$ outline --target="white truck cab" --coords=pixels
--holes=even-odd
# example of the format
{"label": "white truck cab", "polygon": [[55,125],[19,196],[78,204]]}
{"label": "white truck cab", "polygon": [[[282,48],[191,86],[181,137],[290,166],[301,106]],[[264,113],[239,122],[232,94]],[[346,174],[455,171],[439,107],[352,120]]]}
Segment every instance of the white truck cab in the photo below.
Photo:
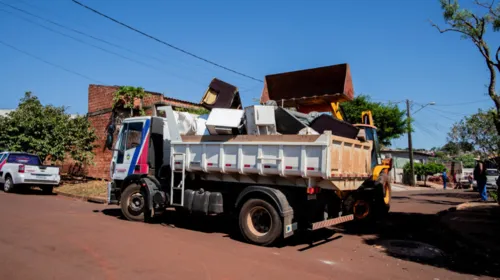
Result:
{"label": "white truck cab", "polygon": [[52,193],[54,186],[58,186],[60,182],[59,168],[54,166],[44,166],[38,156],[33,154],[18,152],[2,152],[0,155],[0,183],[2,183],[5,192],[13,192],[16,188],[24,186],[39,186],[45,193]]}

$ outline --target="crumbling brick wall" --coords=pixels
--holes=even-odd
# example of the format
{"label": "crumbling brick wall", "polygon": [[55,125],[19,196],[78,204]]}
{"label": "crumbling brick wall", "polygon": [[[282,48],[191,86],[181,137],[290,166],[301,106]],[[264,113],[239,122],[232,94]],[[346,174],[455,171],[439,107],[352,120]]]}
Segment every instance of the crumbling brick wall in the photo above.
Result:
{"label": "crumbling brick wall", "polygon": [[[87,176],[95,178],[109,179],[109,167],[112,156],[111,152],[105,148],[107,127],[110,121],[112,112],[113,94],[120,87],[116,86],[110,86],[96,85],[90,84],[88,92],[88,118],[95,131],[97,138],[95,143],[97,146],[94,151],[95,155],[94,160],[95,165],[87,167]],[[151,92],[147,92],[151,95],[143,99],[142,103],[147,115],[152,115],[154,111],[154,106],[158,104],[163,104],[178,107],[197,109],[202,108],[198,104],[166,97],[159,93]],[[137,100],[134,105],[139,106],[141,102]]]}

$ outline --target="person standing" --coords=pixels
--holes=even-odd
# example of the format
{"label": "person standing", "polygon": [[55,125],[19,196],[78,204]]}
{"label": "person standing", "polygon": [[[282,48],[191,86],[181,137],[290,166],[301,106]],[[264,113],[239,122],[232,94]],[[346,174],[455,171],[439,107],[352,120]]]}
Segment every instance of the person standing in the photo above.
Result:
{"label": "person standing", "polygon": [[446,168],[445,170],[444,168],[442,175],[443,185],[443,189],[446,190],[447,178]]}
{"label": "person standing", "polygon": [[487,190],[486,186],[487,180],[486,169],[483,162],[479,160],[478,159],[476,166],[474,170],[474,179],[476,180],[477,184],[478,191],[481,197],[481,201],[487,201],[488,199]]}

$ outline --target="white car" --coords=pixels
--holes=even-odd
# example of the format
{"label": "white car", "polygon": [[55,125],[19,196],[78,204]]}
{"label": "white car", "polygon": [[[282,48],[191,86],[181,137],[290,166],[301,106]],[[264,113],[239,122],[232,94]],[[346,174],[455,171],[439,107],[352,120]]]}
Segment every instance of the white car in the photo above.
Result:
{"label": "white car", "polygon": [[12,192],[15,188],[22,187],[38,186],[46,193],[52,193],[54,186],[58,186],[60,182],[59,168],[52,166],[45,166],[41,164],[40,158],[36,155],[18,152],[2,152],[0,155],[0,181],[4,186],[4,192]]}

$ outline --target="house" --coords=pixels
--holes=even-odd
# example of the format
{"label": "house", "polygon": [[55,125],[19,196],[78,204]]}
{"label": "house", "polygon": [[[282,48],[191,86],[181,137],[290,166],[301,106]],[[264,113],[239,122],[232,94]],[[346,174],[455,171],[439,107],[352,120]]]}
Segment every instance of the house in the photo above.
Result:
{"label": "house", "polygon": [[0,116],[7,116],[8,114],[9,113],[15,110],[13,109],[0,109]]}
{"label": "house", "polygon": [[[394,183],[403,183],[403,169],[404,165],[410,162],[409,155],[409,150],[399,150],[385,149],[380,152],[382,158],[393,158],[393,168],[390,175]],[[413,158],[415,163],[427,163],[429,158],[433,155],[430,153],[418,151],[413,151]]]}
{"label": "house", "polygon": [[[104,179],[109,179],[110,174],[109,169],[112,156],[112,151],[105,149],[106,131],[111,119],[114,93],[119,89],[119,86],[110,86],[90,84],[88,91],[88,118],[95,131],[97,138],[98,138],[94,144],[97,146],[94,150],[95,155],[94,160],[94,165],[88,166],[86,170],[89,177]],[[167,97],[160,93],[155,92],[145,91],[150,94],[142,102],[142,106],[146,114],[150,116],[156,114],[156,106],[169,105],[179,108],[198,109],[203,109],[199,104]]]}

